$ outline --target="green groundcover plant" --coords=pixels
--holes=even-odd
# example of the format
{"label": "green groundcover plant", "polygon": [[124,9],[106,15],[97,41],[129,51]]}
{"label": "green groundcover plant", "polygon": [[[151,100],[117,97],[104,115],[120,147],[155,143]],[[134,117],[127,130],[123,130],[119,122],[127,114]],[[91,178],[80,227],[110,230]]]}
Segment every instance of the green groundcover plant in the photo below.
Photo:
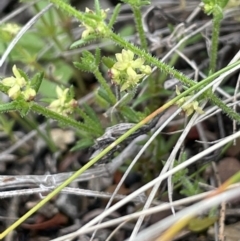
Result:
{"label": "green groundcover plant", "polygon": [[[210,63],[208,69],[208,77],[199,82],[194,81],[172,67],[153,56],[148,51],[147,41],[143,30],[141,8],[151,2],[138,0],[124,0],[123,2],[130,5],[133,11],[136,27],[140,41],[139,47],[134,45],[115,32],[113,27],[122,6],[118,4],[110,15],[109,9],[101,9],[99,1],[95,0],[95,10],[86,8],[85,12],[78,11],[66,1],[56,0],[49,0],[58,9],[60,18],[65,19],[69,16],[78,20],[84,29],[79,40],[72,42],[71,49],[78,48],[94,41],[102,41],[109,40],[118,46],[119,51],[112,57],[102,56],[100,48],[96,48],[95,52],[83,50],[79,59],[74,58],[69,65],[67,73],[77,76],[78,71],[92,73],[99,83],[99,87],[96,91],[96,97],[103,108],[116,110],[122,120],[136,123],[137,124],[112,143],[48,195],[33,208],[2,233],[0,235],[0,239],[4,238],[9,232],[13,230],[86,170],[92,166],[125,139],[166,109],[173,105],[179,106],[189,117],[195,112],[200,114],[204,112],[200,106],[202,100],[209,100],[212,104],[217,106],[232,119],[240,123],[240,116],[224,103],[209,89],[196,99],[186,104],[194,94],[213,81],[216,77],[240,64],[240,60],[216,72],[216,64],[220,23],[223,17],[223,10],[229,1],[203,0],[202,6],[206,14],[213,16],[213,30],[210,57]],[[34,76],[30,77],[13,63],[12,71],[13,76],[2,78],[0,85],[0,91],[7,95],[11,101],[7,103],[0,104],[0,113],[18,111],[23,118],[30,112],[34,112],[47,118],[56,120],[63,125],[75,128],[81,138],[76,144],[73,150],[89,147],[94,144],[94,140],[104,134],[104,129],[94,110],[88,106],[79,109],[73,87],[55,81],[54,88],[56,92],[55,99],[48,97],[38,102],[38,95],[43,93],[41,85],[47,85],[46,79],[50,77],[49,73],[44,72],[35,57],[24,49],[24,44],[15,46],[25,57],[23,62],[38,71]],[[128,105],[132,101],[139,86],[146,83],[145,79],[149,78],[150,83],[152,71],[155,67],[164,73],[172,76],[180,81],[184,87],[182,93],[176,86],[176,96],[154,111],[147,109],[140,111],[135,110]],[[4,41],[8,43],[21,32],[21,28],[13,24],[7,24],[0,29]],[[108,80],[105,78],[101,66],[107,69]],[[53,36],[56,46],[62,48],[61,43]],[[49,25],[46,18],[42,23],[46,30]],[[43,60],[50,61],[52,57],[46,54]],[[61,31],[65,28],[56,27],[53,32]],[[80,79],[79,84],[83,91],[85,86]],[[13,58],[19,61],[19,56],[13,54]],[[84,121],[77,121],[80,117]],[[113,123],[115,118],[111,115]]]}

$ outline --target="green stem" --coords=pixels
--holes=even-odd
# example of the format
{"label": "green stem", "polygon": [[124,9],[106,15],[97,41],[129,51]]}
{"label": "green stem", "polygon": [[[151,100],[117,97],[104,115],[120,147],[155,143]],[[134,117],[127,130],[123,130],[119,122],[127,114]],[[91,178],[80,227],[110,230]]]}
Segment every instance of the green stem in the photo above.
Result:
{"label": "green stem", "polygon": [[[179,54],[178,54],[175,52],[171,57],[170,62],[169,60],[168,65],[172,67],[173,66],[175,65],[179,58]],[[161,84],[163,84],[166,79],[168,75],[167,73],[161,73],[161,76],[159,82]],[[184,43],[178,47],[178,50],[181,51],[184,49],[187,43]]]}
{"label": "green stem", "polygon": [[238,114],[232,109],[224,103],[215,95],[211,95],[211,99],[210,99],[212,103],[216,105],[220,108],[223,109],[221,110],[232,119],[238,121],[236,122],[240,123],[240,115]]}
{"label": "green stem", "polygon": [[86,23],[86,25],[92,26],[92,21],[86,17],[84,16],[88,14],[83,14],[83,13],[77,10],[73,7],[66,3],[61,0],[50,0],[50,2],[51,2],[57,6],[62,10],[68,13],[70,16],[75,17],[80,21]]}
{"label": "green stem", "polygon": [[106,91],[110,100],[111,100],[111,104],[113,104],[113,106],[116,102],[117,101],[115,95],[113,94],[111,89],[109,85],[103,77],[101,73],[97,68],[93,73],[99,82],[103,87]]}
{"label": "green stem", "polygon": [[16,104],[14,101],[9,103],[0,104],[0,113],[8,112],[11,111],[15,111],[16,109]]}
{"label": "green stem", "polygon": [[139,7],[133,6],[132,7],[133,12],[136,25],[137,32],[138,32],[141,44],[142,50],[143,48],[146,52],[147,50],[147,42],[144,31],[142,23],[142,15]]}
{"label": "green stem", "polygon": [[101,10],[99,2],[99,0],[95,0],[94,3],[95,10],[98,16],[99,15],[101,14]]}
{"label": "green stem", "polygon": [[219,34],[221,21],[218,16],[214,15],[213,21],[212,36],[211,50],[210,61],[210,73],[214,73],[216,69],[217,57],[218,46],[219,38]]}
{"label": "green stem", "polygon": [[94,133],[95,133],[95,130],[91,128],[91,127],[84,124],[66,116],[61,115],[57,113],[39,105],[35,103],[31,103],[31,110],[35,111],[36,113],[41,114],[46,117],[52,119],[56,120],[61,123],[81,130],[85,132]]}

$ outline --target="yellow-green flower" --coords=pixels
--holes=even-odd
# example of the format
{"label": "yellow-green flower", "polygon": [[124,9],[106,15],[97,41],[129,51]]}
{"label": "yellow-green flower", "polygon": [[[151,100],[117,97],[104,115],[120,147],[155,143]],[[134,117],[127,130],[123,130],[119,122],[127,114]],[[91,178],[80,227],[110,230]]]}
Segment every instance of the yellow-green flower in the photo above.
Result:
{"label": "yellow-green flower", "polygon": [[129,50],[122,49],[122,53],[118,53],[115,55],[117,60],[117,62],[113,65],[113,69],[114,68],[118,70],[122,70],[120,71],[126,70],[139,68],[143,65],[144,61],[143,59],[139,58],[138,58],[135,60],[133,60],[134,56],[134,53]]}
{"label": "yellow-green flower", "polygon": [[47,107],[51,110],[63,115],[68,115],[66,114],[72,113],[74,108],[77,104],[76,100],[72,99],[69,100],[68,96],[69,94],[69,90],[68,88],[64,89],[61,89],[58,85],[56,89],[58,99],[55,100],[51,102],[51,104]]}
{"label": "yellow-green flower", "polygon": [[204,10],[206,14],[210,15],[213,11],[215,5],[213,4],[215,3],[210,2],[209,3],[205,3],[204,6]]}
{"label": "yellow-green flower", "polygon": [[152,71],[150,66],[148,65],[143,65],[140,67],[140,71],[145,74],[147,75],[151,74],[151,70]]}
{"label": "yellow-green flower", "polygon": [[30,86],[30,82],[26,81],[24,77],[23,78],[16,66],[15,64],[12,69],[14,76],[10,77],[8,77],[2,80],[2,84],[5,86],[10,87],[7,92],[9,97],[14,100],[20,96],[26,101],[30,101],[34,99],[36,95],[36,91]]}
{"label": "yellow-green flower", "polygon": [[10,87],[8,91],[8,96],[12,99],[16,99],[21,93],[21,88],[23,88],[26,84],[26,80],[22,77],[17,68],[15,64],[12,69],[14,76],[6,78],[2,80],[2,84],[6,86]]}
{"label": "yellow-green flower", "polygon": [[85,24],[82,25],[86,28],[82,33],[82,38],[86,38],[87,36],[94,32],[94,29],[91,27],[87,25],[83,25]]}
{"label": "yellow-green flower", "polygon": [[36,91],[32,88],[31,87],[27,87],[23,92],[22,90],[22,95],[23,93],[24,98],[26,101],[30,101],[34,99],[36,95]]}
{"label": "yellow-green flower", "polygon": [[[194,112],[196,111],[197,113],[201,114],[205,113],[204,112],[200,106],[199,108],[199,104],[198,101],[194,100],[194,101],[184,106],[181,106],[185,103],[193,96],[186,96],[184,97],[183,97],[175,103],[177,104],[177,105],[183,109],[184,112],[185,110],[186,115],[189,116]],[[180,95],[180,92],[177,86],[176,87],[176,91],[177,95]]]}
{"label": "yellow-green flower", "polygon": [[[99,34],[104,35],[106,32],[106,26],[104,20],[105,20],[107,16],[107,11],[110,9],[105,9],[107,10],[101,10],[101,21],[98,21],[94,19],[91,19],[92,25],[92,26],[87,25],[89,24],[83,23],[82,22],[82,27],[83,25],[86,29],[82,32],[82,38],[86,38],[88,35],[93,34]],[[93,11],[87,8],[86,8],[85,12],[95,14]]]}
{"label": "yellow-green flower", "polygon": [[144,76],[144,74],[137,74],[133,69],[129,68],[127,71],[128,75],[127,74],[127,79],[125,80],[121,86],[120,92],[121,91],[123,91],[129,88],[131,88],[135,86]]}
{"label": "yellow-green flower", "polygon": [[20,31],[21,27],[18,25],[14,23],[8,23],[4,25],[3,26],[1,29],[1,30],[10,34],[14,36],[15,35]]}
{"label": "yellow-green flower", "polygon": [[121,86],[120,90],[123,91],[129,88],[136,86],[139,81],[145,76],[150,74],[151,72],[151,67],[147,65],[144,65],[144,59],[140,58],[138,58],[134,59],[134,54],[132,51],[123,49],[122,52],[123,53],[119,53],[115,54],[117,61],[113,66],[111,70],[112,81],[117,84]]}

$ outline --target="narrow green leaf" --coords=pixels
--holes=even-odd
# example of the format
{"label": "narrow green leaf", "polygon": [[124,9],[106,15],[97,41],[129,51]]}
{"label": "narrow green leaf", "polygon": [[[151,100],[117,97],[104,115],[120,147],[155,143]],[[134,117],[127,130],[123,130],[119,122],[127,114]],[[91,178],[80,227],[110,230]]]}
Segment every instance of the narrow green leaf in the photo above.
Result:
{"label": "narrow green leaf", "polygon": [[98,123],[97,123],[88,116],[82,109],[78,108],[75,110],[84,120],[84,124],[85,126],[89,126],[91,129],[92,131],[93,129],[92,134],[93,136],[97,136],[101,135],[103,131],[102,131],[101,127],[99,127]]}
{"label": "narrow green leaf", "polygon": [[83,104],[84,109],[87,115],[97,124],[101,126],[100,122],[95,112],[89,105]]}
{"label": "narrow green leaf", "polygon": [[107,101],[99,95],[98,90],[96,90],[95,93],[96,104],[97,102],[99,106],[103,108],[109,108],[109,102]]}
{"label": "narrow green leaf", "polygon": [[105,91],[101,86],[98,90],[97,94],[101,97],[108,103],[109,103],[110,105],[111,101],[106,91]]}
{"label": "narrow green leaf", "polygon": [[141,121],[141,120],[136,112],[131,108],[127,106],[123,106],[125,107],[121,107],[121,114],[126,118],[127,118],[128,121],[136,123],[140,121]]}
{"label": "narrow green leaf", "polygon": [[109,22],[108,27],[111,29],[116,21],[116,20],[121,8],[121,4],[117,4],[113,11],[111,18]]}
{"label": "narrow green leaf", "polygon": [[25,72],[18,68],[17,69],[22,77],[28,82],[29,82],[29,80],[28,76]]}
{"label": "narrow green leaf", "polygon": [[94,143],[94,141],[90,139],[84,139],[77,141],[76,145],[71,149],[71,151],[75,151],[84,149],[89,147],[93,145]]}
{"label": "narrow green leaf", "polygon": [[106,66],[107,66],[108,69],[111,69],[112,67],[115,63],[115,62],[112,58],[103,56],[102,59],[103,64]]}
{"label": "narrow green leaf", "polygon": [[70,47],[70,49],[77,48],[77,47],[81,47],[82,45],[86,45],[86,44],[91,42],[97,39],[98,37],[94,35],[90,35],[84,38],[82,38],[74,42]]}
{"label": "narrow green leaf", "polygon": [[129,93],[128,91],[128,95],[126,97],[122,98],[119,104],[120,107],[126,106],[128,103],[132,101],[136,93],[136,88],[133,88]]}
{"label": "narrow green leaf", "polygon": [[40,87],[44,76],[44,73],[42,72],[35,74],[30,83],[31,88],[33,88],[36,92],[37,94],[38,92]]}

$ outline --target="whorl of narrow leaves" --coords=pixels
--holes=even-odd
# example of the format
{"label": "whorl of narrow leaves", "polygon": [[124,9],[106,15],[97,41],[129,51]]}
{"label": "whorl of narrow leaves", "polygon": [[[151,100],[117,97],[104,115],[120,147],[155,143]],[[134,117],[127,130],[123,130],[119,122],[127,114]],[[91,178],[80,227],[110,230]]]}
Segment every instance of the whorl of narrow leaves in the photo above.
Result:
{"label": "whorl of narrow leaves", "polygon": [[82,54],[82,56],[79,62],[75,62],[73,63],[75,67],[76,67],[82,71],[86,72],[90,72],[90,73],[94,72],[97,67],[95,61],[96,60],[94,55],[91,52],[87,51],[83,51]]}

